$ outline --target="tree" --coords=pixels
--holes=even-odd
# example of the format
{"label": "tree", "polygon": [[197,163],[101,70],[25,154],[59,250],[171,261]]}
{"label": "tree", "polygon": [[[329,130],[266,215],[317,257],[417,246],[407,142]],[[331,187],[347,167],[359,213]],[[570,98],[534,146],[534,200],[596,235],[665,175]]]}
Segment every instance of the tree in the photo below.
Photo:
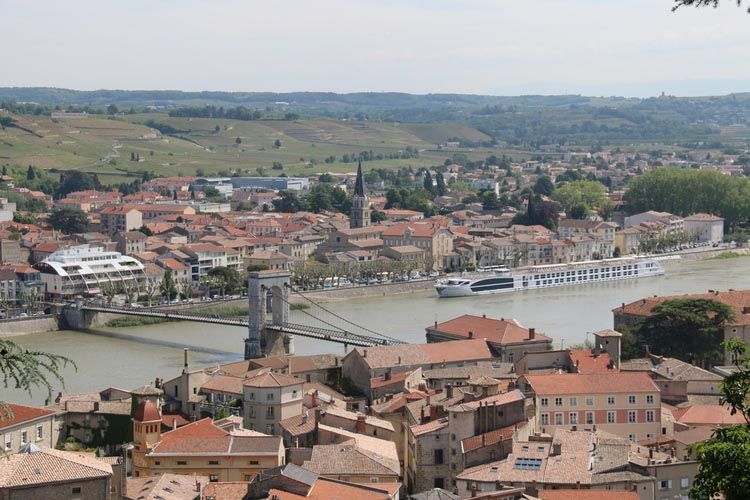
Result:
{"label": "tree", "polygon": [[691,452],[695,453],[698,464],[698,471],[690,491],[690,498],[700,499],[721,498],[728,500],[736,500],[745,499],[750,488],[750,476],[747,472],[750,468],[750,381],[750,357],[747,344],[738,338],[732,338],[725,342],[726,349],[731,354],[735,370],[722,381],[720,403],[729,405],[731,414],[741,413],[746,423],[741,425],[717,427],[711,439],[693,446]]}
{"label": "tree", "polygon": [[[691,6],[700,8],[703,7],[709,7],[718,8],[720,1],[718,0],[674,0],[675,5],[672,7],[672,11],[675,11],[682,7],[687,6]],[[737,5],[739,8],[742,4],[742,0],[736,0]],[[748,9],[748,13],[750,13],[750,6]]]}
{"label": "tree", "polygon": [[235,144],[238,145],[240,145],[242,143],[242,139],[239,137],[238,136],[235,140]]}
{"label": "tree", "polygon": [[426,170],[424,175],[423,184],[424,189],[429,192],[432,193],[434,189],[433,182],[431,174],[429,170]]}
{"label": "tree", "polygon": [[587,218],[589,211],[589,207],[584,203],[575,204],[571,209],[569,214],[571,219],[575,219],[582,220]]}
{"label": "tree", "polygon": [[557,188],[551,197],[560,204],[565,212],[570,216],[573,208],[579,205],[584,205],[588,208],[598,210],[607,210],[612,203],[607,196],[605,187],[597,181],[583,180],[576,181],[567,183]]}
{"label": "tree", "polygon": [[274,210],[278,212],[293,213],[303,210],[303,205],[296,192],[292,190],[282,190],[278,193],[280,197],[272,201],[274,208]]}
{"label": "tree", "polygon": [[274,142],[274,148],[278,149],[282,147],[282,142],[278,139],[277,138]]}
{"label": "tree", "polygon": [[489,211],[501,209],[498,197],[494,190],[485,190],[481,195],[483,209]]}
{"label": "tree", "polygon": [[29,165],[28,167],[26,176],[27,180],[31,181],[35,179],[36,177],[36,175],[34,169],[32,165]]}
{"label": "tree", "polygon": [[207,275],[220,290],[223,297],[225,295],[226,291],[235,292],[243,288],[243,281],[239,272],[233,269],[221,266],[212,268],[208,271]]}
{"label": "tree", "polygon": [[110,104],[107,108],[107,113],[110,115],[115,115],[119,113],[119,111],[118,107],[114,104]]}
{"label": "tree", "polygon": [[275,170],[283,170],[283,166],[281,162],[277,161],[274,161],[272,164],[272,169]]}
{"label": "tree", "polygon": [[651,308],[652,315],[643,320],[633,331],[641,345],[648,345],[655,354],[674,357],[701,366],[712,366],[723,362],[724,354],[721,345],[724,333],[723,325],[734,319],[734,310],[729,306],[719,301],[708,299],[689,299],[669,299]]}
{"label": "tree", "polygon": [[[52,378],[64,384],[62,370],[69,365],[76,369],[76,364],[68,357],[25,348],[8,339],[0,337],[0,378],[5,389],[12,387],[20,389],[30,395],[34,389],[45,389],[48,397],[52,396]],[[0,422],[6,418],[12,418],[12,414],[6,403],[0,400]]]}
{"label": "tree", "polygon": [[555,187],[550,178],[543,175],[538,177],[536,181],[533,189],[535,193],[546,196],[550,196],[553,194]]}
{"label": "tree", "polygon": [[444,196],[447,191],[446,184],[442,172],[438,172],[436,176],[436,194],[439,196]]}
{"label": "tree", "polygon": [[379,210],[372,210],[371,213],[371,222],[374,223],[379,223],[384,221],[387,220],[387,215],[383,212]]}
{"label": "tree", "polygon": [[48,223],[55,229],[63,232],[67,234],[82,233],[88,231],[88,219],[85,213],[78,208],[70,207],[63,207],[53,211],[48,218]]}
{"label": "tree", "polygon": [[55,192],[58,197],[63,197],[72,192],[87,190],[92,190],[99,189],[101,185],[96,175],[75,170],[71,170],[60,173],[60,182]]}
{"label": "tree", "polygon": [[165,272],[160,285],[160,291],[161,295],[165,297],[169,301],[173,300],[177,295],[177,290],[175,282],[172,273],[172,271],[168,269]]}

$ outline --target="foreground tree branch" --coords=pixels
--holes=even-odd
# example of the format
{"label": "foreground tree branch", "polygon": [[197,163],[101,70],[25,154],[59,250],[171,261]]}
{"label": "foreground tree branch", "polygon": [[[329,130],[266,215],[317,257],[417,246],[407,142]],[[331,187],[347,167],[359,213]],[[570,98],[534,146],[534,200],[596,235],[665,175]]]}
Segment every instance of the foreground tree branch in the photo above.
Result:
{"label": "foreground tree branch", "polygon": [[[684,6],[703,7],[709,7],[718,8],[720,1],[718,0],[674,0],[675,5],[672,7],[672,11],[675,11]],[[742,0],[736,0],[737,6],[740,7],[742,6]],[[750,6],[748,9],[748,13],[750,13]]]}

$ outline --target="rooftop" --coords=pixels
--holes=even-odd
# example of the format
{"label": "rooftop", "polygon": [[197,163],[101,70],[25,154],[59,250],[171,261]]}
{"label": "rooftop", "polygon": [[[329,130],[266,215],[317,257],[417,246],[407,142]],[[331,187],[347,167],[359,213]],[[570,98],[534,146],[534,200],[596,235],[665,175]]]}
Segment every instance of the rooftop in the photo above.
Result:
{"label": "rooftop", "polygon": [[464,339],[476,338],[484,339],[494,344],[510,344],[526,342],[552,342],[549,337],[534,333],[534,339],[530,338],[532,330],[523,327],[514,319],[497,319],[465,314],[456,318],[426,328],[427,333],[437,333]]}
{"label": "rooftop", "polygon": [[579,394],[607,394],[628,392],[633,393],[658,393],[659,389],[647,373],[610,372],[612,373],[574,373],[531,375],[524,376],[536,395]]}

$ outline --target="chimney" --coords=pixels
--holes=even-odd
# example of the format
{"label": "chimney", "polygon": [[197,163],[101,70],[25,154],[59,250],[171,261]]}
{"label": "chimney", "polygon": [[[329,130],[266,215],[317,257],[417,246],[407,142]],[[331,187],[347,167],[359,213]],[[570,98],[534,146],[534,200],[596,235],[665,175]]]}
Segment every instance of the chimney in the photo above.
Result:
{"label": "chimney", "polygon": [[486,314],[482,314],[482,318],[485,319],[486,319]]}
{"label": "chimney", "polygon": [[362,357],[365,358],[367,357],[367,349],[365,349],[364,348]]}
{"label": "chimney", "polygon": [[356,429],[357,433],[361,434],[365,434],[365,430],[366,416],[361,414],[357,414]]}
{"label": "chimney", "polygon": [[552,447],[552,451],[551,456],[559,456],[561,453],[561,443],[557,442],[559,443],[553,443]]}
{"label": "chimney", "polygon": [[448,399],[452,399],[453,397],[453,386],[450,384],[445,385],[446,393]]}
{"label": "chimney", "polygon": [[389,368],[385,373],[384,376],[384,380],[387,381],[391,379],[391,372]]}
{"label": "chimney", "polygon": [[321,416],[321,412],[320,408],[315,408],[314,411],[315,424],[315,428],[316,430],[318,429],[318,425],[320,422]]}
{"label": "chimney", "polygon": [[474,335],[473,331],[469,331],[468,333],[468,337],[469,339],[473,339],[473,335]]}
{"label": "chimney", "polygon": [[188,366],[188,356],[189,350],[186,346],[183,350],[183,356],[184,368],[187,368]]}
{"label": "chimney", "polygon": [[398,356],[397,363],[399,366],[401,363],[401,356]]}
{"label": "chimney", "polygon": [[317,390],[316,390],[311,393],[311,407],[315,408],[316,406],[317,408],[317,397],[318,393]]}
{"label": "chimney", "polygon": [[529,340],[531,340],[535,339],[535,328],[529,328]]}
{"label": "chimney", "polygon": [[425,419],[425,411],[424,406],[421,407],[420,416],[420,423],[424,423]]}
{"label": "chimney", "polygon": [[742,310],[742,314],[750,314],[750,306],[744,306]]}
{"label": "chimney", "polygon": [[437,420],[438,414],[438,407],[434,406],[430,406],[430,421],[432,421]]}
{"label": "chimney", "polygon": [[[200,483],[196,475],[195,480],[195,491],[199,493],[200,493],[201,489]],[[125,476],[125,474],[122,475]]]}
{"label": "chimney", "polygon": [[621,304],[621,309],[624,310],[625,308],[625,304],[623,301]]}
{"label": "chimney", "polygon": [[172,429],[174,430],[178,428],[176,418],[173,418],[172,421]]}

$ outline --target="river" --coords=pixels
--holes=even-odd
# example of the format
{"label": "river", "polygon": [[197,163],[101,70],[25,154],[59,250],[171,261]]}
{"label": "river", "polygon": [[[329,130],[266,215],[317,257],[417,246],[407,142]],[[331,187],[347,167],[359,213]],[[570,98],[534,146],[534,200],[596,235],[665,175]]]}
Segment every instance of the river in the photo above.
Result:
{"label": "river", "polygon": [[[589,332],[612,327],[612,308],[651,295],[670,295],[705,292],[709,289],[750,288],[750,256],[725,260],[687,261],[665,261],[666,274],[660,277],[563,287],[490,296],[447,299],[438,299],[432,290],[406,295],[354,299],[324,304],[326,308],[367,328],[411,342],[424,342],[424,327],[465,313],[517,319],[523,325],[553,338],[556,347],[583,342]],[[96,391],[110,386],[131,389],[154,381],[156,377],[168,379],[178,375],[182,367],[183,347],[190,348],[190,366],[194,368],[241,359],[246,332],[241,328],[181,322],[126,328],[108,328],[92,332],[62,331],[19,336],[12,339],[30,350],[41,350],[68,356],[77,362],[78,370],[65,369],[65,391],[72,392]],[[343,345],[295,337],[296,354],[331,352],[343,353]],[[43,390],[35,391],[31,397],[16,390],[5,390],[0,398],[8,401],[43,403],[46,396]],[[310,319],[303,311],[292,311],[292,321],[304,322]],[[56,384],[55,392],[63,389]],[[306,312],[315,313],[313,307]]]}

